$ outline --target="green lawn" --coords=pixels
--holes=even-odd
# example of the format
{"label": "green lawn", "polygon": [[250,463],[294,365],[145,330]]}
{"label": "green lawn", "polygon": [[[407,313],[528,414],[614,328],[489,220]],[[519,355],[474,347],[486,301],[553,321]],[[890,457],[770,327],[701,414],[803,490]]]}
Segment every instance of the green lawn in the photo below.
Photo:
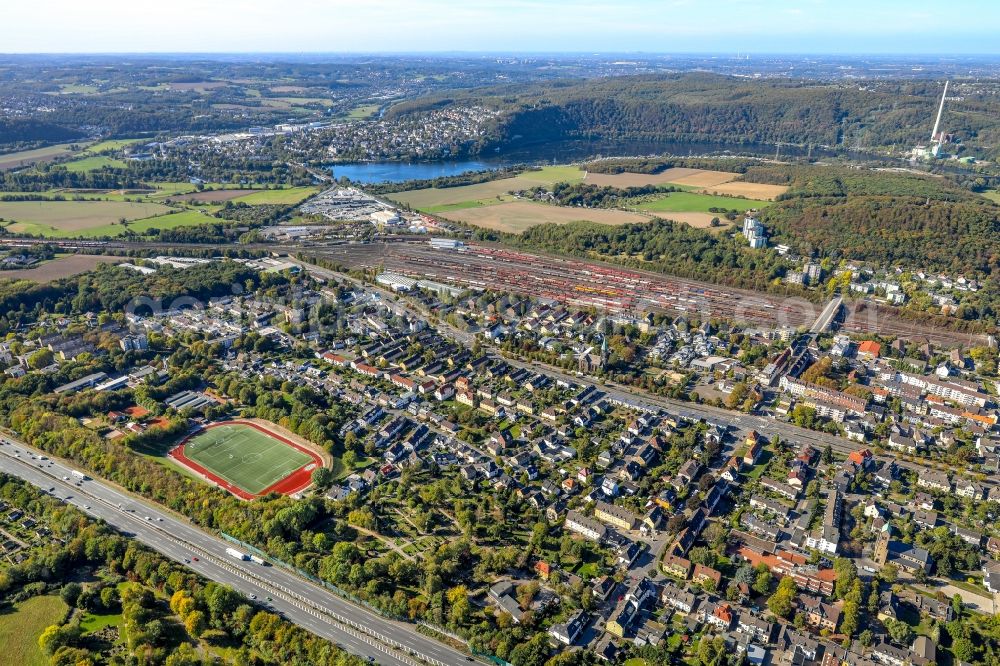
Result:
{"label": "green lawn", "polygon": [[641,203],[636,206],[639,210],[654,212],[696,212],[709,213],[711,208],[733,209],[742,210],[749,208],[762,208],[772,204],[768,201],[717,196],[690,192],[676,192]]}
{"label": "green lawn", "polygon": [[110,626],[117,626],[121,624],[122,618],[122,614],[98,614],[86,613],[81,621],[80,626],[84,633],[92,633]]}
{"label": "green lawn", "polygon": [[67,610],[66,604],[56,596],[37,596],[17,605],[14,610],[0,615],[0,646],[4,646],[2,662],[19,666],[48,666],[49,661],[38,646],[37,640],[45,628],[62,620]]}
{"label": "green lawn", "polygon": [[184,455],[228,482],[251,494],[257,494],[310,462],[312,458],[307,454],[272,437],[266,433],[244,424],[221,424],[210,428],[197,435],[184,445]]}
{"label": "green lawn", "polygon": [[315,187],[291,187],[293,188],[263,190],[259,190],[233,200],[235,202],[250,204],[276,204],[287,205],[296,204],[319,190]]}
{"label": "green lawn", "polygon": [[982,193],[985,197],[997,203],[1000,203],[1000,190],[989,190]]}

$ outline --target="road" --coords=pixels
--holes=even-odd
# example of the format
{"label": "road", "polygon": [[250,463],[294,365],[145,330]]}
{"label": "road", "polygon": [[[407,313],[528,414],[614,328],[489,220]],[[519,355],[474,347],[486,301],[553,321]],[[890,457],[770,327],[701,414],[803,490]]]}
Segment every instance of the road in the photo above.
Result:
{"label": "road", "polygon": [[828,329],[830,325],[840,311],[843,301],[840,296],[835,296],[824,308],[810,329],[810,334],[816,334],[824,332]]}
{"label": "road", "polygon": [[71,474],[75,468],[59,460],[40,459],[45,454],[7,436],[0,448],[0,471],[16,476],[75,506],[92,517],[101,519],[129,536],[211,580],[228,585],[247,596],[254,595],[260,600],[271,599],[268,603],[272,610],[314,634],[338,644],[351,653],[391,666],[418,666],[424,662],[437,666],[465,665],[471,658],[455,649],[417,632],[414,625],[389,620],[348,601],[282,568],[237,560],[225,552],[231,544],[198,528],[170,511],[141,499],[100,479],[79,480]]}

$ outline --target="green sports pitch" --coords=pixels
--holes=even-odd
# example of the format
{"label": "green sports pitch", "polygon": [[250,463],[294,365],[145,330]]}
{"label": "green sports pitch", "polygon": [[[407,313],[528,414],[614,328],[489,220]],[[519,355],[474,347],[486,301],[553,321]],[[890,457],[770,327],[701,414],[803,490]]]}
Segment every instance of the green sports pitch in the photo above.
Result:
{"label": "green sports pitch", "polygon": [[317,457],[299,449],[283,438],[264,429],[248,423],[225,423],[211,426],[193,436],[184,443],[177,457],[186,459],[212,476],[254,497],[312,463],[321,464]]}

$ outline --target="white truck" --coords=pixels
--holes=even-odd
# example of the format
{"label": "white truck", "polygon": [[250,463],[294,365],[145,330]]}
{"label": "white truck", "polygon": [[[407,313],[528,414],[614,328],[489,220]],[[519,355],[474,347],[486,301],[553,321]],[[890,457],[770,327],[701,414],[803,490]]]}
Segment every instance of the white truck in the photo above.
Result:
{"label": "white truck", "polygon": [[78,470],[72,470],[71,473],[72,476],[80,480],[86,480],[87,478],[86,474]]}
{"label": "white truck", "polygon": [[249,559],[253,562],[262,566],[267,566],[267,561],[260,557],[256,555],[250,555]]}
{"label": "white truck", "polygon": [[226,548],[226,553],[234,558],[238,560],[245,561],[250,560],[250,556],[234,548]]}

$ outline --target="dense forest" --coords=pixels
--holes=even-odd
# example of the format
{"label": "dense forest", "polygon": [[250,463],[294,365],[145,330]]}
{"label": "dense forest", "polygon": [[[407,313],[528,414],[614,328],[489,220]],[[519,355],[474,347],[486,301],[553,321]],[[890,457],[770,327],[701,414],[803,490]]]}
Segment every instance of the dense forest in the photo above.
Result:
{"label": "dense forest", "polygon": [[763,182],[786,182],[791,188],[779,197],[779,203],[762,210],[761,218],[775,242],[787,244],[804,256],[816,255],[836,260],[846,259],[915,270],[919,269],[984,276],[995,274],[1000,266],[1000,207],[944,178],[903,173],[830,167],[770,166],[750,169],[743,178]]}
{"label": "dense forest", "polygon": [[[429,97],[401,104],[390,109],[390,114],[402,114],[448,104],[482,103],[505,111],[495,130],[496,146],[523,147],[568,139],[669,140],[692,140],[748,144],[784,142],[793,144],[871,150],[913,145],[925,141],[941,86],[936,81],[843,83],[784,80],[749,81],[714,74],[694,73],[673,75],[617,77],[599,80],[553,82],[500,87]],[[991,106],[993,101],[971,89],[948,109],[948,128],[961,141],[960,152],[994,158],[1000,150],[1000,121]]]}
{"label": "dense forest", "polygon": [[546,196],[550,193],[555,202],[563,206],[604,207],[622,207],[635,198],[664,193],[683,191],[680,187],[665,185],[649,185],[620,188],[609,186],[600,186],[583,183],[558,183],[551,187],[535,187],[528,191],[535,199]]}

